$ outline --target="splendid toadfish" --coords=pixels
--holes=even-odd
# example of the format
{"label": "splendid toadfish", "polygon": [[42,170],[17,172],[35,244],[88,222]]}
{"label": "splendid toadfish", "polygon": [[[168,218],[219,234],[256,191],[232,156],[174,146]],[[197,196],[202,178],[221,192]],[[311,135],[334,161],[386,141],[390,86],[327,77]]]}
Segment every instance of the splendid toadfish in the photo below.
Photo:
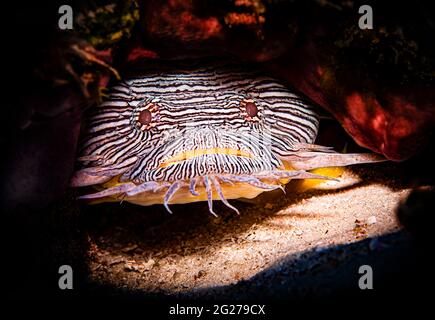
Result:
{"label": "splendid toadfish", "polygon": [[253,198],[265,191],[281,188],[292,179],[331,179],[308,171],[318,168],[384,161],[382,157],[371,153],[345,154],[334,152],[331,148],[314,144],[319,129],[319,117],[313,104],[278,81],[247,65],[232,60],[206,59],[197,61],[148,61],[146,66],[136,70],[139,75],[123,80],[112,87],[106,101],[92,109],[85,125],[78,158],[79,167],[72,179],[72,187],[95,186],[97,190],[79,198],[103,201],[126,201],[141,205],[163,204],[170,213],[169,204],[179,204],[200,201],[208,201],[209,210],[213,215],[213,200],[221,200],[226,206],[238,212],[228,199]]}

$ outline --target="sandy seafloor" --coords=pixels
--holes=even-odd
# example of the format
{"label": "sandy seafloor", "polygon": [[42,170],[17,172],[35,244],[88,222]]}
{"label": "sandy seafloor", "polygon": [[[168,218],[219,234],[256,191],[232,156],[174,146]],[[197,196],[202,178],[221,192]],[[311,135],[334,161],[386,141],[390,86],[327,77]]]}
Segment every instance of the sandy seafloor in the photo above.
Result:
{"label": "sandy seafloor", "polygon": [[396,256],[407,249],[407,235],[398,224],[395,211],[399,202],[409,194],[410,187],[401,182],[400,167],[389,162],[373,165],[361,165],[346,169],[338,181],[329,181],[321,184],[314,189],[302,192],[294,182],[289,184],[285,195],[279,190],[262,194],[251,203],[231,201],[241,211],[239,216],[216,200],[214,205],[219,217],[215,218],[209,213],[206,202],[172,206],[174,214],[170,215],[161,205],[144,207],[126,203],[110,203],[82,207],[86,216],[86,227],[89,239],[90,279],[93,283],[139,294],[194,298],[277,298],[291,296],[319,295],[338,290],[353,290],[358,288],[358,267],[365,264],[372,266],[376,279],[397,270]]}

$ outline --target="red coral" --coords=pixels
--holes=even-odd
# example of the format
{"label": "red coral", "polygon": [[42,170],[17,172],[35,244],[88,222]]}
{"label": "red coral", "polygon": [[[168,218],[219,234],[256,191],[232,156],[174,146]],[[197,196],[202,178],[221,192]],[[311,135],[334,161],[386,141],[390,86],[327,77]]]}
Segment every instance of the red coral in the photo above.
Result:
{"label": "red coral", "polygon": [[264,17],[260,16],[258,18],[255,14],[251,13],[236,13],[232,12],[234,13],[229,13],[225,18],[225,22],[230,25],[255,25],[258,23],[263,23],[265,22]]}
{"label": "red coral", "polygon": [[153,59],[158,57],[158,54],[155,52],[154,51],[145,49],[141,47],[135,47],[137,48],[133,48],[129,53],[127,59],[127,61],[131,62],[135,60],[146,59],[144,58]]}
{"label": "red coral", "polygon": [[219,36],[222,30],[222,27],[217,18],[213,16],[209,17],[200,17],[194,13],[194,8],[192,1],[184,0],[171,0],[167,1],[154,1],[144,2],[141,8],[145,14],[143,16],[143,23],[149,35],[176,38],[183,41],[194,41],[204,40]]}

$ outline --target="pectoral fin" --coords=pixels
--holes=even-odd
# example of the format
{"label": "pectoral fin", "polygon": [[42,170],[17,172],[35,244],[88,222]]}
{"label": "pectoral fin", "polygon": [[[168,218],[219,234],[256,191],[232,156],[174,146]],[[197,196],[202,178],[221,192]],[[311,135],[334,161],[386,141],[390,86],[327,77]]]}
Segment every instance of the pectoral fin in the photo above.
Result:
{"label": "pectoral fin", "polygon": [[298,152],[293,155],[280,158],[283,160],[289,162],[292,168],[299,170],[310,170],[327,167],[339,167],[358,164],[373,163],[388,161],[387,159],[380,155],[372,153],[353,153],[347,154],[327,152],[328,153],[320,152]]}

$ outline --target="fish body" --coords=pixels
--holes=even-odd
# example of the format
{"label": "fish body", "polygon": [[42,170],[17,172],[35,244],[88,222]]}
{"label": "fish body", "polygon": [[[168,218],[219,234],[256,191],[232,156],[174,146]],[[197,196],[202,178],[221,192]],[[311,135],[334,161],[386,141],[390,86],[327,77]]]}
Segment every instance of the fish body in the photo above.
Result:
{"label": "fish body", "polygon": [[139,75],[130,77],[113,86],[107,100],[94,108],[87,119],[79,155],[80,169],[73,175],[72,186],[95,185],[101,191],[80,197],[84,199],[116,201],[123,200],[142,205],[164,204],[170,212],[168,204],[207,201],[212,214],[212,200],[220,200],[237,211],[226,199],[253,198],[262,192],[279,188],[292,179],[325,179],[329,178],[307,171],[321,167],[380,161],[378,156],[367,154],[339,154],[326,147],[313,144],[318,133],[319,119],[315,107],[306,99],[275,79],[264,74],[255,67],[228,59],[208,59],[199,61],[149,62],[142,68],[136,70]]}

